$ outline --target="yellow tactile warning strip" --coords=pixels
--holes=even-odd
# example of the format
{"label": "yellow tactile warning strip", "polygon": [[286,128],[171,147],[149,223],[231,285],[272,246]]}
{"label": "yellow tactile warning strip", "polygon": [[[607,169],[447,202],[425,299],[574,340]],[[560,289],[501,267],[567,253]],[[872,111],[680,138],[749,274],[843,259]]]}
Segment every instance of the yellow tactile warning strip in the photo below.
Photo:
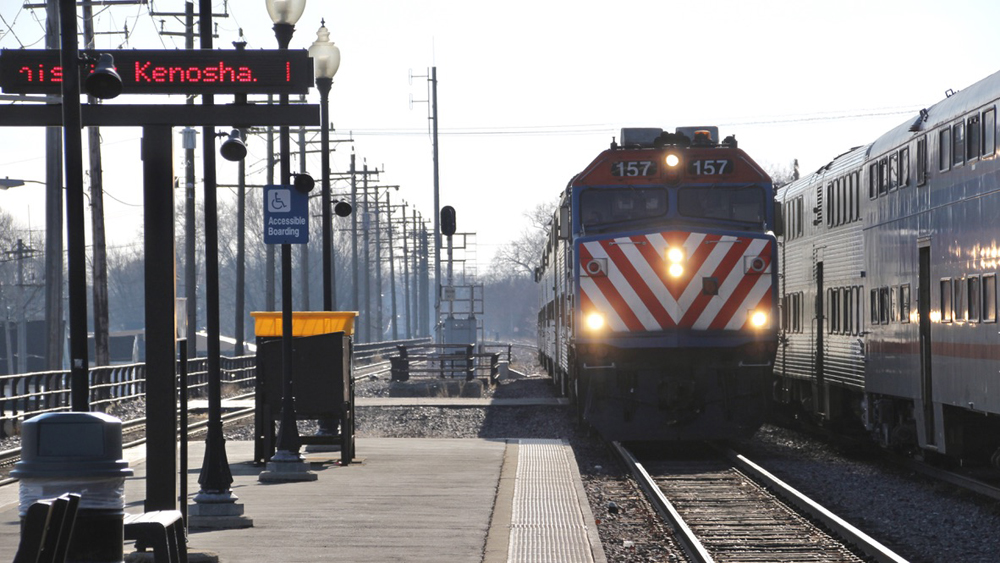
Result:
{"label": "yellow tactile warning strip", "polygon": [[569,446],[563,440],[519,440],[508,552],[508,561],[514,563],[558,562],[562,563],[595,562],[588,528],[593,521],[586,498],[579,495],[579,479]]}

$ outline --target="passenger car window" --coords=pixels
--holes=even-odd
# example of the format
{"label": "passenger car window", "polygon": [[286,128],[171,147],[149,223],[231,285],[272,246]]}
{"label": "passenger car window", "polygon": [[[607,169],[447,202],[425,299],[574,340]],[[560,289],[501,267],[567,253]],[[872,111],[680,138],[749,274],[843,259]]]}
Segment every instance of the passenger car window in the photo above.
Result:
{"label": "passenger car window", "polygon": [[939,171],[946,171],[950,169],[951,165],[951,130],[949,126],[940,131],[938,148],[939,154]]}

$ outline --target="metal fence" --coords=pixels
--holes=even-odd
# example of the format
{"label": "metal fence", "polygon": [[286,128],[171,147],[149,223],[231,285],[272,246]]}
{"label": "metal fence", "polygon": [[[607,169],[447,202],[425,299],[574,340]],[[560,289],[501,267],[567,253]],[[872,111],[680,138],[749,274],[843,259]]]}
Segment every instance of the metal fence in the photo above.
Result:
{"label": "metal fence", "polygon": [[[0,376],[0,439],[16,434],[24,420],[46,412],[71,411],[71,379],[69,370]],[[89,372],[90,406],[91,411],[106,412],[116,403],[143,398],[146,392],[146,368],[144,363],[92,367]],[[220,357],[221,384],[241,388],[252,388],[255,382],[256,362],[254,354],[232,358]],[[190,396],[202,396],[206,394],[208,382],[208,358],[188,359],[187,384]]]}
{"label": "metal fence", "polygon": [[[27,419],[46,412],[71,411],[71,379],[69,370],[0,376],[0,438],[18,434],[21,423]],[[89,372],[90,406],[91,411],[107,412],[116,403],[144,398],[146,391],[146,368],[144,363],[92,367]],[[221,382],[225,394],[227,386],[244,389],[254,387],[256,378],[256,355],[220,358]],[[206,396],[208,387],[208,358],[191,358],[187,364],[187,388],[190,397]],[[398,345],[429,343],[428,339],[421,339],[360,344],[354,346],[354,358],[358,361],[368,361],[394,351]],[[179,365],[174,374],[180,374]]]}

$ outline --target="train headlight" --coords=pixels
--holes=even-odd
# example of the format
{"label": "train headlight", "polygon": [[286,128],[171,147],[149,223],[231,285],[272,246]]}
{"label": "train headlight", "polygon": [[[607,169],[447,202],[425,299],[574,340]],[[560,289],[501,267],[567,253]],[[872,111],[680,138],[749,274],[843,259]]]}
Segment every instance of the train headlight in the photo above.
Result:
{"label": "train headlight", "polygon": [[685,259],[685,254],[682,247],[670,247],[666,252],[666,258],[669,263],[668,271],[669,275],[676,278],[682,276],[684,271],[683,263]]}
{"label": "train headlight", "polygon": [[767,314],[762,311],[752,311],[750,318],[751,323],[754,327],[759,328],[765,327],[767,323]]}
{"label": "train headlight", "polygon": [[680,159],[678,155],[672,153],[667,155],[665,159],[665,163],[668,168],[673,168],[677,167],[680,163]]}
{"label": "train headlight", "polygon": [[604,327],[605,323],[604,315],[596,312],[590,312],[585,318],[585,323],[587,328],[594,331],[599,330]]}

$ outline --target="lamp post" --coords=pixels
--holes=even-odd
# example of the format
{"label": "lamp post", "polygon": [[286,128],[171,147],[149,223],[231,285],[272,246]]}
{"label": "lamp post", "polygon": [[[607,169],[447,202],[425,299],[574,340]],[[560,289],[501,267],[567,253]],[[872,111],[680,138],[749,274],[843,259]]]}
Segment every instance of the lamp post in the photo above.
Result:
{"label": "lamp post", "polygon": [[9,188],[24,186],[26,182],[27,183],[35,183],[43,185],[47,184],[44,182],[34,180],[30,180],[12,179],[6,177],[1,179],[0,180],[0,190],[5,190]]}
{"label": "lamp post", "polygon": [[[220,287],[219,283],[217,181],[214,138],[218,135],[214,126],[206,125],[201,128],[203,137],[205,285],[207,376],[208,420],[203,461],[198,481],[200,489],[193,499],[195,503],[188,510],[188,526],[217,529],[253,527],[253,520],[244,516],[244,508],[232,491],[233,478],[229,465],[222,425],[220,326]],[[212,10],[211,0],[198,0],[200,49],[207,50],[213,49]],[[214,95],[202,96],[202,106],[211,107],[215,105]],[[194,283],[187,287],[189,304],[195,300]],[[188,205],[193,206],[193,187],[188,193]],[[191,137],[189,157],[193,158],[193,133]],[[193,273],[194,262],[190,259],[186,266]],[[228,160],[234,155],[225,150],[222,155]],[[197,338],[188,343],[197,351]],[[193,244],[189,249],[193,253]]]}
{"label": "lamp post", "polygon": [[[282,306],[282,369],[283,389],[281,418],[275,453],[268,464],[268,469],[260,474],[259,481],[293,481],[314,480],[318,477],[307,469],[300,454],[301,442],[298,432],[294,404],[292,373],[292,305],[291,244],[281,244]],[[274,24],[273,28],[280,49],[287,50],[294,31],[294,26],[304,11],[306,0],[266,0],[266,7]],[[281,178],[281,185],[291,185],[289,126],[281,126],[279,132],[279,143]],[[289,102],[288,94],[280,94],[279,105],[287,106]]]}
{"label": "lamp post", "polygon": [[333,311],[335,298],[333,284],[332,243],[331,191],[329,175],[329,95],[332,85],[332,81],[340,65],[340,50],[330,39],[330,34],[325,25],[325,20],[321,20],[321,26],[318,31],[316,40],[309,49],[309,55],[313,58],[317,87],[321,96],[321,175],[322,221],[323,306],[325,311]]}

